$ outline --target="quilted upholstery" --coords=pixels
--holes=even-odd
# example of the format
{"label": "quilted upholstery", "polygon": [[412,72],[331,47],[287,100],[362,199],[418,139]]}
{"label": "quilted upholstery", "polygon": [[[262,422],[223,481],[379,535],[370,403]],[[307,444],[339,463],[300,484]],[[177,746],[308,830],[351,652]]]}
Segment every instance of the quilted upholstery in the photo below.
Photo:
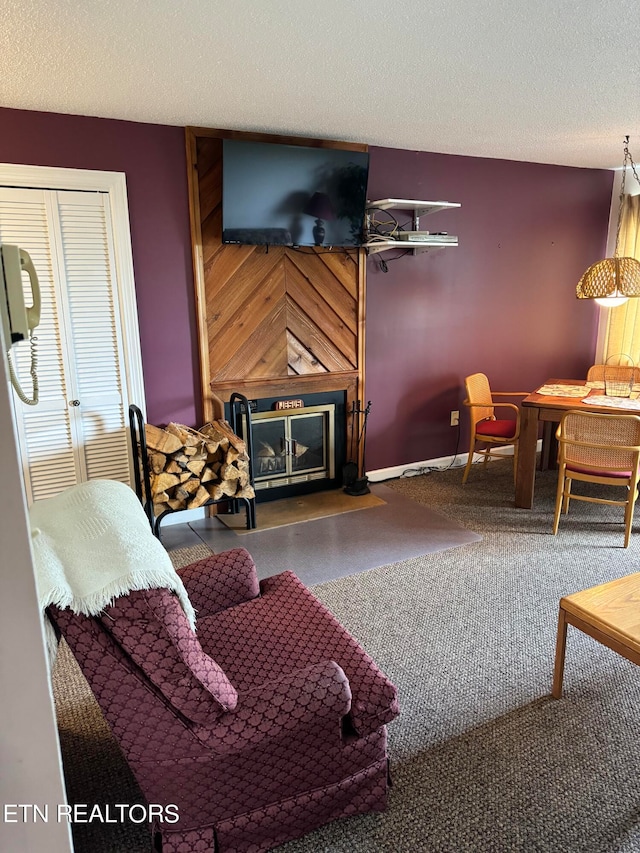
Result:
{"label": "quilted upholstery", "polygon": [[169,853],[260,853],[336,818],[385,809],[388,779],[385,724],[398,713],[396,690],[358,643],[290,571],[258,584],[252,560],[243,548],[191,564],[180,572],[199,615],[196,636],[189,629],[177,599],[167,590],[139,591],[120,598],[97,619],[50,607],[50,616],[71,646],[149,803],[178,805],[180,823],[155,826],[154,849]]}
{"label": "quilted upholstery", "polygon": [[[346,675],[354,695],[351,717],[356,733],[367,734],[393,719],[398,713],[396,689],[357,642],[319,600],[311,595],[294,573],[285,572],[262,581],[260,599],[227,610],[198,622],[198,635],[203,645],[222,668],[240,692],[252,689],[259,685],[279,678],[290,669],[302,670],[329,657],[339,663]],[[250,646],[243,641],[247,634],[253,638]]]}
{"label": "quilted upholstery", "polygon": [[167,589],[138,590],[118,599],[99,616],[103,628],[112,635],[176,709],[195,722],[206,724],[223,712],[236,708],[238,696],[236,690],[218,664],[202,650],[199,640],[192,630],[176,595]]}
{"label": "quilted upholstery", "polygon": [[199,618],[206,616],[256,597],[260,592],[254,561],[246,549],[236,548],[198,561],[182,568],[178,572],[188,591],[190,600]]}

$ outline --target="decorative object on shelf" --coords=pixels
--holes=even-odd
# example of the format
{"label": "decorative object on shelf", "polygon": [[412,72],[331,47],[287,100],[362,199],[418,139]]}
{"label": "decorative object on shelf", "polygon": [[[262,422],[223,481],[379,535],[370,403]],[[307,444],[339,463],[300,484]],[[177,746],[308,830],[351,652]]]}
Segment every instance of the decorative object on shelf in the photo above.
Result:
{"label": "decorative object on shelf", "polygon": [[640,297],[640,262],[633,257],[619,257],[621,224],[627,168],[630,164],[635,179],[640,183],[635,164],[629,150],[629,136],[625,136],[624,145],[624,157],[617,220],[614,257],[606,258],[590,266],[582,276],[576,288],[577,299],[594,299],[601,305],[612,307],[622,304],[630,297]]}
{"label": "decorative object on shelf", "polygon": [[325,237],[325,221],[331,221],[336,217],[329,196],[325,193],[315,192],[309,200],[304,209],[304,213],[317,219],[313,228],[313,236],[316,247],[323,245]]}

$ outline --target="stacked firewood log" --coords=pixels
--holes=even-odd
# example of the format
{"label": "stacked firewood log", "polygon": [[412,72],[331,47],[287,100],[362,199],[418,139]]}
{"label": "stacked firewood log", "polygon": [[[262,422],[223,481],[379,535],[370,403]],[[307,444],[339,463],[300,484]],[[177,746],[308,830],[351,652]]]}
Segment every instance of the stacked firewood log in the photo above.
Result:
{"label": "stacked firewood log", "polygon": [[150,473],[150,484],[154,510],[156,517],[168,510],[193,509],[212,501],[236,498],[253,498],[255,494],[250,481],[249,460],[245,442],[235,435],[226,421],[218,420],[205,424],[198,431],[177,423],[170,423],[164,429],[146,423],[145,431]]}

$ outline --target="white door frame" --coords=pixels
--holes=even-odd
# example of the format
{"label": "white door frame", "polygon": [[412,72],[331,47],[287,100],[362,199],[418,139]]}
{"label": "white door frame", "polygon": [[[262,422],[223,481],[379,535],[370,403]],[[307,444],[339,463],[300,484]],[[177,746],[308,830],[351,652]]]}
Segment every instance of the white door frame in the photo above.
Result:
{"label": "white door frame", "polygon": [[130,232],[125,173],[0,163],[0,186],[23,188],[104,192],[109,193],[111,218],[114,242],[114,260],[118,285],[121,323],[125,361],[123,367],[126,377],[129,399],[136,400],[146,421],[146,412],[139,329]]}

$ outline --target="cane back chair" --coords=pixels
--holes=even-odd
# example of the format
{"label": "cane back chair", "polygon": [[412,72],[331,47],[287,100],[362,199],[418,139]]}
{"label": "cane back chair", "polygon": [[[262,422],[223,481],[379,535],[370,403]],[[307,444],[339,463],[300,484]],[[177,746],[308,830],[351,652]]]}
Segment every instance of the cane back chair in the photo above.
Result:
{"label": "cane back chair", "polygon": [[[476,452],[483,455],[485,466],[491,456],[499,456],[490,449],[495,446],[513,446],[514,460],[514,482],[517,465],[518,443],[520,431],[520,409],[515,403],[495,401],[495,397],[526,397],[529,392],[492,392],[486,375],[481,372],[465,377],[465,387],[467,396],[463,404],[469,408],[470,420],[470,446],[467,464],[464,471],[462,483],[466,484]],[[513,418],[499,419],[494,415],[497,408],[511,410],[514,414]],[[477,447],[478,443],[485,447]]]}
{"label": "cane back chair", "polygon": [[[570,499],[625,507],[624,520],[625,527],[624,548],[628,547],[631,531],[634,507],[638,496],[638,482],[640,459],[640,417],[633,415],[622,415],[587,412],[569,411],[564,414],[556,433],[559,444],[559,467],[553,533],[557,534],[561,512],[568,513]],[[573,480],[624,488],[627,492],[624,499],[616,500],[599,496],[574,494],[571,490]]]}

